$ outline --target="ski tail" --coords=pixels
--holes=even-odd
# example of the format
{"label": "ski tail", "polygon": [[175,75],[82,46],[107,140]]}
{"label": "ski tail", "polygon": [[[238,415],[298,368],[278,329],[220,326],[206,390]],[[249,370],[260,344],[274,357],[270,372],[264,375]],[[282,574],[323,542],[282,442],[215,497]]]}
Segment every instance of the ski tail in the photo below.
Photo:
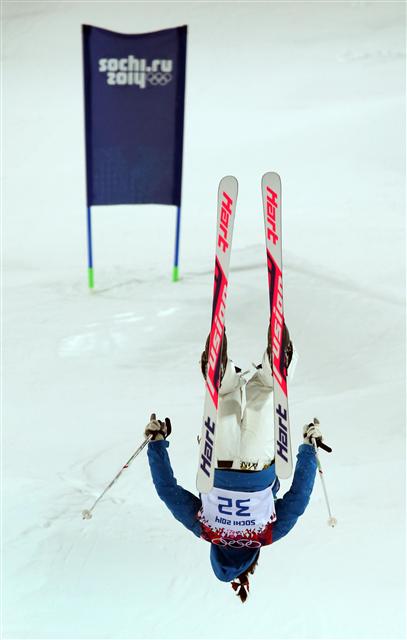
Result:
{"label": "ski tail", "polygon": [[281,187],[281,179],[277,173],[269,172],[262,177],[262,190],[265,236],[267,259],[270,312],[271,351],[271,360],[273,372],[274,390],[274,430],[276,475],[280,478],[285,479],[290,477],[293,469],[288,405],[287,382],[287,375],[283,342],[284,314],[282,261]]}
{"label": "ski tail", "polygon": [[204,412],[201,436],[197,477],[197,488],[200,493],[207,493],[212,489],[216,462],[216,434],[221,367],[222,344],[224,335],[226,304],[228,285],[230,260],[238,185],[236,178],[232,176],[225,176],[220,182],[218,191],[216,241],[212,314],[209,345],[208,364],[205,393]]}

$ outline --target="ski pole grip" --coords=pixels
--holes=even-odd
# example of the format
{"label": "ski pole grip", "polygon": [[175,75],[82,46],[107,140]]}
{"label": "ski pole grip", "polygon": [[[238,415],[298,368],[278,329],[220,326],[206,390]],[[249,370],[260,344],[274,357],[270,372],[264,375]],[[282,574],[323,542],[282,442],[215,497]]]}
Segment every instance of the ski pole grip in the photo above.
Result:
{"label": "ski pole grip", "polygon": [[318,446],[327,452],[330,453],[332,452],[332,448],[325,444],[326,443],[320,442],[319,442]]}

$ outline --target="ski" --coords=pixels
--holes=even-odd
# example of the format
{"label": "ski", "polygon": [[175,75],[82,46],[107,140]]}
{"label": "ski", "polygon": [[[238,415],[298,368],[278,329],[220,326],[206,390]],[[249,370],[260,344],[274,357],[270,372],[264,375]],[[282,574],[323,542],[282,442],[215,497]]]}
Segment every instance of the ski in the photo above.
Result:
{"label": "ski", "polygon": [[232,176],[225,176],[219,183],[217,207],[216,252],[214,274],[213,298],[208,360],[208,367],[206,379],[203,422],[200,442],[199,461],[197,476],[197,488],[200,493],[207,493],[213,488],[214,472],[216,464],[216,433],[218,406],[218,396],[220,381],[221,357],[225,323],[225,315],[231,250],[238,185],[236,178]]}
{"label": "ski", "polygon": [[274,404],[274,431],[275,453],[275,465],[277,477],[284,479],[289,478],[292,473],[292,459],[288,404],[287,389],[287,373],[285,365],[285,356],[282,343],[284,322],[282,259],[281,191],[281,179],[277,173],[269,172],[262,177],[262,192],[267,260],[269,293],[270,311],[270,325],[272,348],[272,364],[274,388],[273,392]]}

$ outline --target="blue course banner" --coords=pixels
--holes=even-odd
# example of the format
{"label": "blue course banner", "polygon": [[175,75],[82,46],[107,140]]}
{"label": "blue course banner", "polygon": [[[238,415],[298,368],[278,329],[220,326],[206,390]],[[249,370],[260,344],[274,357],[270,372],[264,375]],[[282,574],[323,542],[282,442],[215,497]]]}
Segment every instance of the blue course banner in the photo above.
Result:
{"label": "blue course banner", "polygon": [[163,204],[180,206],[181,190],[186,54],[187,26],[144,34],[121,34],[83,24],[82,28],[83,44],[87,180],[87,206],[122,204]]}

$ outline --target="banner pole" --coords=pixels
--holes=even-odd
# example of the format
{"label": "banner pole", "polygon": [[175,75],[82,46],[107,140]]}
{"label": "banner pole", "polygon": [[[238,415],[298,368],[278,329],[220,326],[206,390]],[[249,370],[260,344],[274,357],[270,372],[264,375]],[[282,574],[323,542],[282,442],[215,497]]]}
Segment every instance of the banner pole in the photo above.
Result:
{"label": "banner pole", "polygon": [[174,262],[172,280],[175,282],[179,280],[179,255],[180,233],[181,209],[180,204],[177,208],[176,230],[175,251]]}
{"label": "banner pole", "polygon": [[90,289],[94,289],[94,279],[93,262],[92,239],[92,235],[91,212],[91,208],[89,205],[87,208],[87,228],[88,250],[88,285]]}

